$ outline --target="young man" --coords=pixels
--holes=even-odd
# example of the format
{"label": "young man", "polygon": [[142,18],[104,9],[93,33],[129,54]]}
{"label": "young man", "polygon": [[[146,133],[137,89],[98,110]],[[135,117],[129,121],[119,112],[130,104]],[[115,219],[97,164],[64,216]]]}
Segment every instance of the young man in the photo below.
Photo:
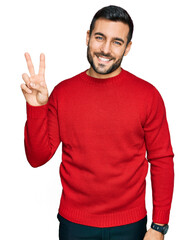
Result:
{"label": "young man", "polygon": [[[25,149],[27,158],[32,167],[39,167],[51,159],[59,145],[62,141],[62,161],[60,167],[60,173],[63,190],[59,209],[58,218],[60,222],[59,233],[60,240],[88,239],[133,240],[163,240],[168,228],[169,217],[172,199],[174,180],[173,154],[164,103],[160,94],[154,86],[121,68],[122,57],[128,54],[132,43],[133,23],[129,15],[124,9],[114,6],[109,6],[99,10],[95,15],[86,37],[87,49],[87,57],[90,64],[89,69],[69,79],[60,82],[53,90],[49,98],[44,76],[45,68],[45,54],[40,54],[40,62],[39,73],[35,74],[34,68],[29,54],[25,53],[30,76],[23,74],[25,84],[20,85],[26,100],[27,112],[27,120],[25,126]],[[153,196],[153,222],[150,229],[146,231],[147,215],[145,204],[145,193],[146,183],[145,179],[148,171],[148,161],[151,165],[151,176]]]}

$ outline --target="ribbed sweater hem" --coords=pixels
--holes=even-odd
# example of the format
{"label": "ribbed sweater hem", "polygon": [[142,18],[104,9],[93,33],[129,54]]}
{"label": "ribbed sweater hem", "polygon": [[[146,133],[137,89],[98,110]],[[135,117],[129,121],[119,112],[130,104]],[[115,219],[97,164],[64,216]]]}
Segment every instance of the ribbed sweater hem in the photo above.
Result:
{"label": "ribbed sweater hem", "polygon": [[106,227],[112,227],[129,224],[140,220],[146,216],[147,212],[145,207],[139,207],[131,209],[126,211],[113,213],[102,215],[100,215],[90,214],[80,210],[79,209],[65,208],[60,207],[59,210],[59,214],[64,218],[72,222],[84,225],[103,228]]}

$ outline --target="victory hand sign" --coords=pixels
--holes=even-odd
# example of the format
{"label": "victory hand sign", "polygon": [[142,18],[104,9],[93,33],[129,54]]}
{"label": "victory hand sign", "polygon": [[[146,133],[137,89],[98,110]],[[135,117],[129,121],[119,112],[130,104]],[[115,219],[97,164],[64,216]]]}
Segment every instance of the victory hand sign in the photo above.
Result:
{"label": "victory hand sign", "polygon": [[48,91],[47,86],[45,80],[45,56],[42,52],[40,55],[40,61],[39,70],[38,74],[35,74],[34,67],[31,60],[29,53],[25,53],[25,56],[28,68],[30,74],[30,78],[27,73],[22,74],[22,77],[25,83],[21,84],[21,86],[20,86],[26,100],[30,105],[35,106],[40,106],[46,104],[48,101]]}

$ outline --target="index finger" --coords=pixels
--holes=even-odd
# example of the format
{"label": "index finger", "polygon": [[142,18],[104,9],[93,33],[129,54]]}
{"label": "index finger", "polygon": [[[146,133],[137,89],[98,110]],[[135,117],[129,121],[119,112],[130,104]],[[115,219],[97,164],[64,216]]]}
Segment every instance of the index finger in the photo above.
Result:
{"label": "index finger", "polygon": [[40,55],[40,59],[39,72],[40,75],[44,75],[45,71],[45,56],[42,52]]}
{"label": "index finger", "polygon": [[34,75],[35,75],[34,67],[31,60],[30,54],[26,52],[25,55],[26,60],[29,72],[31,76]]}

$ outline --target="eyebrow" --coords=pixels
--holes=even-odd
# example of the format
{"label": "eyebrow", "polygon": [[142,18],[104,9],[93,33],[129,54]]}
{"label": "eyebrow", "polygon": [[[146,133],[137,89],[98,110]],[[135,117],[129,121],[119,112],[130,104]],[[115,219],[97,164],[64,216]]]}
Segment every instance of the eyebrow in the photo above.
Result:
{"label": "eyebrow", "polygon": [[[103,33],[99,32],[97,32],[93,35],[100,35],[104,37],[106,37]],[[116,37],[117,38],[113,38],[114,40],[121,41],[123,44],[124,42],[124,40],[120,38]]]}

